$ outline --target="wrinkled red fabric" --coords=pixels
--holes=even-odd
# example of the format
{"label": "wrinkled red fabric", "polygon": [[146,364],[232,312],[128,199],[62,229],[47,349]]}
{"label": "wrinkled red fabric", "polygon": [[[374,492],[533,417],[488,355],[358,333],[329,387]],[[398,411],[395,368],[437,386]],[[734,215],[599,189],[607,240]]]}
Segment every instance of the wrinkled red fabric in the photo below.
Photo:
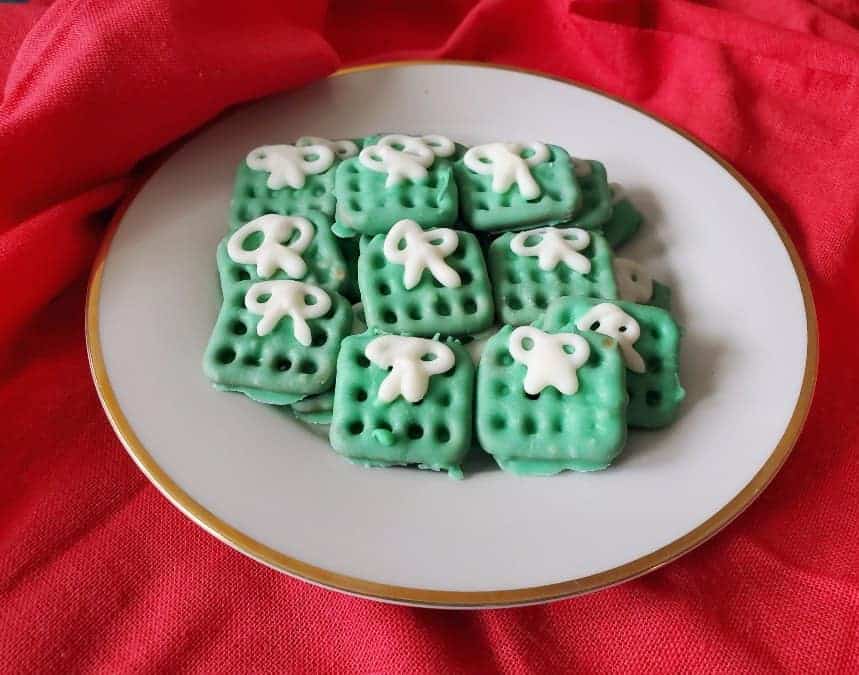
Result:
{"label": "wrinkled red fabric", "polygon": [[[4,289],[0,323],[0,673],[19,672],[495,672],[859,672],[859,351],[855,346],[855,317],[859,315],[859,4],[850,0],[581,1],[521,0],[441,0],[426,3],[336,2],[92,1],[0,5],[0,283]],[[110,209],[135,184],[141,163],[230,106],[322,77],[343,64],[418,57],[471,59],[523,66],[579,80],[630,100],[699,136],[730,160],[771,201],[808,267],[820,324],[820,378],[809,420],[793,455],[767,491],[735,523],[695,552],[641,579],[585,597],[532,608],[474,612],[410,609],[351,598],[280,575],[241,556],[200,530],[165,501],[134,466],[109,428],[89,378],[83,335],[83,281]]]}

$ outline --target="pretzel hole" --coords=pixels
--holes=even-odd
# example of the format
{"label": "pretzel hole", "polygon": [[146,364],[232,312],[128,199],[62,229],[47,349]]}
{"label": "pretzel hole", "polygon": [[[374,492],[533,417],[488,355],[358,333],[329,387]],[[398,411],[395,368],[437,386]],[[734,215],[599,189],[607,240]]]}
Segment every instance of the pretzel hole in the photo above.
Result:
{"label": "pretzel hole", "polygon": [[379,253],[373,256],[371,260],[371,264],[374,269],[379,270],[383,269],[386,263],[385,259],[383,255]]}
{"label": "pretzel hole", "polygon": [[[414,208],[414,203],[411,197],[407,195],[401,195],[399,201],[400,205],[406,208]],[[406,247],[402,247],[401,250]]]}
{"label": "pretzel hole", "polygon": [[653,373],[659,373],[662,369],[662,360],[658,357],[654,357],[647,360],[647,371]]}
{"label": "pretzel hole", "polygon": [[645,399],[648,406],[657,406],[661,403],[662,397],[662,393],[657,390],[648,390],[646,393]]}
{"label": "pretzel hole", "polygon": [[[441,407],[445,407],[450,406],[451,400],[450,394],[446,392],[442,392],[438,397],[437,402]],[[451,370],[447,372],[452,372]]]}
{"label": "pretzel hole", "polygon": [[537,430],[537,426],[536,422],[534,418],[530,416],[525,416],[522,422],[522,432],[527,435],[532,435],[536,434]]}
{"label": "pretzel hole", "polygon": [[599,327],[600,327],[600,323],[599,321],[595,321],[589,326],[589,330],[594,332],[598,331]]}
{"label": "pretzel hole", "polygon": [[500,381],[495,384],[494,388],[496,396],[505,396],[510,393],[510,387],[505,383]]}
{"label": "pretzel hole", "polygon": [[225,365],[231,363],[235,360],[236,356],[236,351],[229,347],[224,347],[219,350],[216,354],[216,360],[220,363]]}
{"label": "pretzel hole", "polygon": [[394,324],[397,318],[395,313],[389,309],[382,312],[382,322],[389,324]]}
{"label": "pretzel hole", "polygon": [[473,280],[473,275],[468,270],[464,270],[460,273],[460,277],[462,285],[466,285],[470,284]]}
{"label": "pretzel hole", "polygon": [[422,426],[416,423],[408,424],[407,431],[407,436],[411,439],[415,440],[419,439],[424,436],[424,431]]}
{"label": "pretzel hole", "polygon": [[471,298],[467,298],[463,303],[463,307],[464,311],[468,314],[473,314],[477,312],[477,305],[475,300]]}
{"label": "pretzel hole", "polygon": [[363,423],[359,420],[355,420],[348,425],[348,430],[350,434],[355,435],[360,435],[363,431],[364,427]]}
{"label": "pretzel hole", "polygon": [[319,331],[314,331],[312,335],[311,345],[318,347],[323,345],[328,341],[328,336],[327,331],[321,330]]}
{"label": "pretzel hole", "polygon": [[243,269],[238,269],[235,275],[235,279],[238,281],[245,281],[250,279],[250,273]]}
{"label": "pretzel hole", "polygon": [[241,321],[236,321],[231,324],[231,331],[233,334],[240,335],[246,334],[248,329],[246,325]]}
{"label": "pretzel hole", "polygon": [[410,305],[407,309],[407,316],[411,319],[416,321],[422,319],[422,313],[419,306],[415,305]]}
{"label": "pretzel hole", "polygon": [[498,357],[497,361],[498,365],[505,366],[510,366],[513,362],[513,358],[509,353],[505,351]]}
{"label": "pretzel hole", "polygon": [[451,434],[449,430],[446,426],[438,426],[435,431],[435,437],[438,442],[444,443],[448,442],[451,438]]}
{"label": "pretzel hole", "polygon": [[522,309],[523,305],[522,300],[516,295],[514,295],[509,297],[507,302],[508,306],[511,310],[517,311]]}
{"label": "pretzel hole", "polygon": [[451,306],[447,301],[443,300],[438,300],[435,308],[437,313],[442,316],[449,316],[451,313]]}
{"label": "pretzel hole", "polygon": [[314,361],[306,360],[302,361],[299,367],[299,371],[304,374],[312,374],[317,373],[318,367]]}
{"label": "pretzel hole", "polygon": [[276,371],[283,372],[288,371],[292,367],[292,363],[289,358],[283,357],[277,357],[274,362],[274,367]]}
{"label": "pretzel hole", "polygon": [[506,421],[504,417],[499,415],[494,415],[496,416],[491,417],[489,421],[490,427],[496,430],[503,430],[506,426]]}
{"label": "pretzel hole", "polygon": [[247,355],[242,358],[243,365],[250,367],[258,367],[260,364],[260,360],[257,356]]}
{"label": "pretzel hole", "polygon": [[359,402],[367,400],[368,394],[366,390],[362,388],[354,390],[354,396],[355,400],[359,401]]}
{"label": "pretzel hole", "polygon": [[377,287],[379,294],[383,296],[387,296],[391,294],[391,287],[386,283],[380,283]]}
{"label": "pretzel hole", "polygon": [[364,368],[368,367],[370,364],[369,358],[368,360],[365,355],[359,354],[356,359],[356,363],[359,367]]}

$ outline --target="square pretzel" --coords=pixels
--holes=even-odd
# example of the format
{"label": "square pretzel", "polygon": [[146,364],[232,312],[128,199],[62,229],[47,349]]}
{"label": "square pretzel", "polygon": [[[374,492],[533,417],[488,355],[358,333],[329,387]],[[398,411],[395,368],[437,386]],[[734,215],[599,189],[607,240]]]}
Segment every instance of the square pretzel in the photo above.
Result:
{"label": "square pretzel", "polygon": [[[414,180],[405,179],[395,185],[386,186],[388,174],[365,167],[359,157],[353,157],[342,162],[337,169],[334,182],[334,193],[336,197],[336,220],[334,231],[336,235],[347,238],[359,235],[373,235],[387,232],[398,220],[413,219],[426,228],[450,226],[456,221],[459,205],[458,190],[453,175],[451,160],[462,153],[461,146],[456,145],[456,150],[451,158],[435,157],[424,178]],[[378,141],[380,136],[366,138],[365,147],[369,147]]]}
{"label": "square pretzel", "polygon": [[[303,186],[297,189],[288,186],[273,188],[269,186],[270,172],[250,167],[246,158],[238,166],[230,208],[230,231],[237,229],[242,225],[264,214],[273,213],[284,215],[307,215],[314,212],[325,214],[328,218],[333,218],[335,211],[334,182],[336,169],[341,160],[336,157],[331,167],[322,173],[307,175]],[[352,139],[360,151],[365,139]]]}
{"label": "square pretzel", "polygon": [[311,337],[310,345],[304,345],[296,336],[294,322],[288,315],[281,318],[267,335],[259,336],[257,330],[262,316],[249,310],[246,304],[246,295],[256,282],[250,279],[226,280],[222,277],[223,302],[203,358],[203,371],[218,389],[240,392],[259,402],[281,405],[291,404],[307,396],[330,390],[334,382],[336,360],[342,339],[349,334],[353,319],[353,311],[347,300],[335,292],[325,290],[331,301],[331,307],[323,317],[307,319]]}
{"label": "square pretzel", "polygon": [[592,471],[606,468],[622,449],[626,436],[626,411],[625,369],[615,341],[599,335],[564,329],[554,317],[547,316],[534,325],[548,333],[570,332],[585,339],[589,348],[587,359],[576,371],[578,391],[565,395],[554,386],[547,386],[535,395],[527,393],[524,386],[529,367],[515,359],[511,353],[511,337],[515,327],[505,325],[486,345],[477,370],[476,429],[480,445],[504,470],[524,475],[551,475],[565,470]]}
{"label": "square pretzel", "polygon": [[[637,372],[631,369],[627,369],[626,382],[629,398],[627,417],[630,427],[657,428],[666,426],[676,419],[679,406],[685,397],[685,391],[679,381],[679,357],[680,329],[668,311],[659,307],[615,300],[611,302],[635,320],[640,328],[640,337],[634,342],[634,348],[641,356],[644,366],[644,372]],[[545,316],[545,321],[568,328],[574,327],[591,308],[604,302],[598,299],[577,297],[561,299],[551,304]],[[599,330],[599,322],[590,326],[590,330]]]}
{"label": "square pretzel", "polygon": [[461,465],[471,446],[474,367],[466,350],[455,340],[449,339],[444,342],[453,352],[455,359],[453,368],[443,373],[430,376],[427,390],[419,402],[411,403],[401,396],[389,402],[380,399],[380,387],[391,371],[371,363],[366,354],[368,343],[385,333],[371,329],[365,333],[344,339],[338,359],[333,416],[330,431],[330,443],[337,452],[353,462],[366,466],[417,465],[421,468],[446,471],[454,478],[462,477]]}
{"label": "square pretzel", "polygon": [[[312,233],[309,245],[299,254],[306,265],[306,271],[304,275],[292,277],[284,270],[278,267],[270,277],[261,277],[256,263],[236,262],[228,253],[229,240],[237,234],[238,228],[220,242],[217,253],[217,263],[222,289],[240,281],[256,282],[266,279],[295,279],[330,290],[339,292],[347,283],[347,267],[340,250],[337,240],[331,232],[331,220],[320,212],[309,212],[301,217],[309,221]],[[252,251],[258,248],[263,237],[261,233],[252,233],[237,243],[243,250]],[[293,232],[291,239],[296,238],[297,232]]]}
{"label": "square pretzel", "polygon": [[358,269],[359,285],[368,325],[385,331],[427,337],[437,335],[463,335],[483,331],[493,323],[494,307],[491,287],[480,245],[474,234],[457,229],[458,246],[444,261],[457,273],[461,282],[460,287],[445,287],[428,268],[423,270],[418,285],[409,289],[405,288],[405,266],[389,261],[383,252],[386,235],[382,234],[362,238]]}
{"label": "square pretzel", "polygon": [[461,213],[464,220],[472,229],[480,231],[496,231],[524,229],[544,224],[551,224],[569,221],[578,210],[582,197],[581,189],[573,171],[572,161],[565,149],[554,145],[547,145],[549,152],[549,160],[530,168],[531,174],[539,187],[540,195],[530,200],[523,196],[517,183],[502,193],[493,192],[491,175],[477,173],[468,168],[464,157],[455,162],[454,169],[460,193]]}
{"label": "square pretzel", "polygon": [[612,252],[606,241],[599,233],[589,232],[590,244],[580,252],[590,263],[590,271],[583,275],[561,261],[551,270],[541,270],[538,257],[517,255],[511,248],[511,242],[517,234],[505,233],[491,243],[488,254],[488,266],[493,285],[496,309],[501,323],[513,325],[523,325],[535,321],[554,299],[570,295],[580,295],[612,299],[618,297],[612,264]]}

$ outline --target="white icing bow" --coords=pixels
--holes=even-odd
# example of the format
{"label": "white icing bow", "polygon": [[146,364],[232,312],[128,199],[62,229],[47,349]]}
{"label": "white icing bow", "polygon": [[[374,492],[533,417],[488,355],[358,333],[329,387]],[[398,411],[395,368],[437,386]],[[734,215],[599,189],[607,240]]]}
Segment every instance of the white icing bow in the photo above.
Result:
{"label": "white icing bow", "polygon": [[401,396],[410,403],[416,403],[422,400],[428,389],[430,376],[449,371],[455,364],[454,352],[446,345],[438,341],[422,338],[387,335],[370,340],[365,349],[365,355],[373,364],[383,368],[392,368],[380,385],[378,395],[379,400],[388,403]]}
{"label": "white icing bow", "polygon": [[386,258],[390,262],[404,266],[404,287],[409,291],[419,283],[423,270],[428,268],[431,274],[446,287],[456,288],[462,284],[459,274],[445,262],[445,258],[458,248],[459,238],[455,231],[448,228],[437,228],[424,231],[414,220],[406,219],[397,222],[386,235],[383,245],[383,252]]}
{"label": "white icing bow", "polygon": [[324,145],[307,145],[300,147],[285,144],[262,146],[254,149],[247,155],[246,162],[251,169],[270,172],[266,185],[273,190],[280,189],[287,186],[298,190],[304,186],[307,175],[313,175],[322,173],[331,167],[334,161],[334,151]]}
{"label": "white icing bow", "polygon": [[417,137],[400,134],[390,134],[382,137],[374,144],[366,147],[359,153],[359,160],[362,165],[371,170],[387,174],[385,186],[390,187],[398,184],[405,179],[416,181],[423,179],[428,175],[427,169],[432,165],[436,157],[446,157],[452,155],[455,150],[454,143],[448,138],[438,135],[428,135]]}
{"label": "white icing bow", "polygon": [[[257,335],[262,336],[269,334],[283,317],[288,316],[293,320],[293,335],[301,345],[310,346],[312,337],[307,319],[319,318],[327,313],[332,303],[330,296],[321,288],[301,282],[288,280],[274,280],[254,283],[245,295],[245,307],[252,313],[262,316],[257,325]],[[259,300],[264,296],[270,296],[264,300]]]}
{"label": "white icing bow", "polygon": [[324,146],[331,150],[335,155],[341,159],[345,159],[354,156],[358,154],[358,147],[352,140],[339,140],[333,141],[325,138],[312,136],[302,136],[296,142],[296,146],[300,147],[317,146]]}
{"label": "white icing bow", "polygon": [[[579,228],[566,228],[544,227],[516,233],[510,240],[510,248],[513,253],[520,256],[538,257],[538,266],[545,271],[552,271],[561,260],[571,269],[581,274],[588,274],[591,269],[591,261],[579,252],[586,249],[590,242],[590,236],[587,231]],[[528,240],[534,237],[538,239],[535,243],[528,244]]]}
{"label": "white icing bow", "polygon": [[[300,278],[306,274],[307,266],[301,255],[308,247],[314,236],[314,226],[304,217],[273,214],[266,214],[247,223],[238,229],[228,240],[227,251],[233,261],[245,264],[256,264],[258,275],[263,278],[271,277],[279,268],[291,277]],[[263,239],[259,246],[252,250],[245,250],[243,246],[248,237],[256,233],[263,233]],[[297,230],[299,236],[293,241],[289,241]]]}
{"label": "white icing bow", "polygon": [[[553,386],[564,395],[576,394],[578,387],[577,370],[587,362],[590,354],[590,346],[582,336],[572,333],[550,334],[532,326],[522,326],[513,330],[509,339],[508,349],[514,360],[526,366],[527,370],[523,385],[526,394],[537,395],[548,386]],[[526,339],[530,346],[526,347]]]}
{"label": "white icing bow", "polygon": [[576,325],[579,330],[588,330],[608,336],[617,341],[628,369],[638,373],[644,373],[646,369],[643,359],[639,353],[635,350],[634,345],[640,336],[640,326],[636,320],[613,303],[601,303],[593,307],[578,320]]}
{"label": "white icing bow", "polygon": [[[526,144],[496,142],[472,147],[465,154],[463,160],[466,167],[475,173],[492,176],[492,190],[497,193],[505,193],[515,182],[523,197],[528,200],[536,199],[541,193],[540,187],[532,176],[530,168],[548,160],[550,156],[547,146],[539,141]],[[522,156],[523,151],[530,149],[532,154],[527,158]]]}
{"label": "white icing bow", "polygon": [[613,261],[613,266],[620,299],[637,303],[645,303],[651,300],[653,293],[653,279],[638,262],[629,259],[616,257]]}

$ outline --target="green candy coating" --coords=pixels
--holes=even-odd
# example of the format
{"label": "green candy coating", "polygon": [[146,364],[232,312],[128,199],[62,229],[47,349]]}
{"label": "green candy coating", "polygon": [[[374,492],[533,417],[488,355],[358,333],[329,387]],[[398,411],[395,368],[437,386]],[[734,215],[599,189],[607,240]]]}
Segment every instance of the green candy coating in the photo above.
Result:
{"label": "green candy coating", "polygon": [[537,257],[516,255],[509,246],[514,233],[505,233],[491,244],[488,255],[488,264],[493,287],[497,312],[502,323],[513,325],[524,325],[535,321],[554,299],[570,295],[580,295],[612,299],[617,297],[617,289],[612,265],[613,253],[604,238],[598,233],[590,232],[591,243],[581,253],[591,261],[591,271],[583,275],[571,269],[562,261],[551,271],[541,270]]}
{"label": "green candy coating", "polygon": [[366,360],[365,349],[370,341],[383,333],[370,329],[365,333],[346,338],[342,344],[337,366],[337,378],[334,395],[334,411],[330,431],[330,443],[336,451],[351,461],[366,466],[417,465],[421,468],[446,471],[454,478],[462,478],[461,464],[471,447],[474,367],[468,353],[456,340],[449,339],[444,342],[455,352],[455,366],[445,373],[431,376],[426,394],[419,403],[413,404],[400,397],[388,403],[378,400],[379,385],[390,373]]}
{"label": "green candy coating", "polygon": [[[612,302],[638,322],[641,333],[634,347],[644,360],[646,372],[641,374],[627,369],[626,382],[629,398],[627,417],[630,427],[657,428],[666,426],[676,419],[679,407],[686,395],[679,379],[679,353],[680,329],[667,311],[659,307],[616,300]],[[589,298],[563,298],[551,304],[544,318],[544,322],[571,328],[592,307],[605,301]]]}
{"label": "green candy coating", "polygon": [[[336,200],[336,217],[335,234],[342,237],[353,237],[357,234],[373,235],[386,232],[398,221],[406,218],[415,220],[424,228],[449,226],[455,222],[458,211],[458,192],[450,160],[443,158],[436,158],[428,170],[428,175],[419,181],[403,180],[396,185],[386,187],[387,173],[372,170],[364,166],[356,156],[342,161],[335,172],[334,193]],[[368,137],[366,144],[371,144],[378,137]]]}
{"label": "green candy coating", "polygon": [[467,224],[476,230],[489,231],[524,229],[544,224],[554,224],[570,220],[580,205],[582,197],[580,186],[573,173],[570,156],[564,149],[554,145],[547,145],[551,155],[549,160],[530,168],[531,173],[541,190],[541,194],[537,199],[527,200],[521,194],[517,185],[512,185],[505,193],[497,193],[492,190],[492,176],[471,171],[465,164],[464,159],[457,160],[453,166],[460,192],[461,214]]}
{"label": "green candy coating", "polygon": [[[514,360],[509,351],[509,341],[514,327],[505,325],[487,344],[478,367],[476,409],[477,435],[481,447],[493,457],[502,469],[520,475],[551,475],[565,470],[592,471],[606,468],[620,452],[626,439],[626,411],[625,368],[616,342],[603,336],[586,332],[580,333],[589,343],[591,358],[577,370],[578,391],[566,396],[550,385],[535,396],[528,395],[523,388],[527,367]],[[545,320],[534,324],[548,333],[579,332],[575,330],[564,330],[557,320],[547,315]]]}
{"label": "green candy coating", "polygon": [[636,208],[629,199],[625,198],[613,205],[610,218],[601,226],[604,236],[611,246],[616,249],[623,245],[637,233],[643,220],[643,216]]}
{"label": "green candy coating", "polygon": [[493,298],[488,275],[480,246],[474,234],[457,230],[459,241],[457,249],[444,259],[460,276],[463,285],[457,288],[446,288],[425,268],[417,286],[407,290],[403,282],[404,266],[387,261],[383,253],[384,235],[362,238],[358,270],[361,295],[368,325],[385,331],[427,337],[438,335],[460,335],[479,332],[492,325],[494,314]]}
{"label": "green candy coating", "polygon": [[333,391],[328,391],[321,394],[307,397],[292,404],[291,409],[296,418],[306,423],[319,425],[330,424],[333,412]]}
{"label": "green candy coating", "polygon": [[[347,279],[347,267],[331,229],[331,220],[321,213],[311,212],[304,216],[310,221],[314,229],[314,235],[309,245],[301,255],[307,266],[307,273],[297,280],[329,290],[339,291]],[[227,235],[219,244],[216,257],[222,291],[240,281],[250,280],[252,283],[265,280],[292,279],[284,270],[278,269],[271,277],[263,278],[258,275],[256,265],[239,263],[232,260],[227,251],[227,243],[231,235]],[[246,244],[253,243],[251,235],[245,239]]]}
{"label": "green candy coating", "polygon": [[610,217],[612,213],[612,195],[607,179],[607,173],[603,164],[595,160],[579,160],[587,163],[591,169],[590,173],[583,176],[576,175],[582,194],[581,206],[572,219],[570,224],[585,229],[596,229],[602,226]]}
{"label": "green candy coating", "polygon": [[256,330],[261,317],[245,309],[245,294],[254,282],[250,280],[231,281],[223,286],[223,302],[203,359],[203,371],[217,388],[243,392],[256,401],[285,405],[311,394],[316,394],[330,389],[333,384],[337,354],[341,340],[349,334],[353,318],[352,306],[339,294],[329,291],[333,307],[325,316],[308,320],[313,340],[310,346],[301,345],[293,335],[293,320],[289,317],[283,317],[268,335],[258,336]]}

